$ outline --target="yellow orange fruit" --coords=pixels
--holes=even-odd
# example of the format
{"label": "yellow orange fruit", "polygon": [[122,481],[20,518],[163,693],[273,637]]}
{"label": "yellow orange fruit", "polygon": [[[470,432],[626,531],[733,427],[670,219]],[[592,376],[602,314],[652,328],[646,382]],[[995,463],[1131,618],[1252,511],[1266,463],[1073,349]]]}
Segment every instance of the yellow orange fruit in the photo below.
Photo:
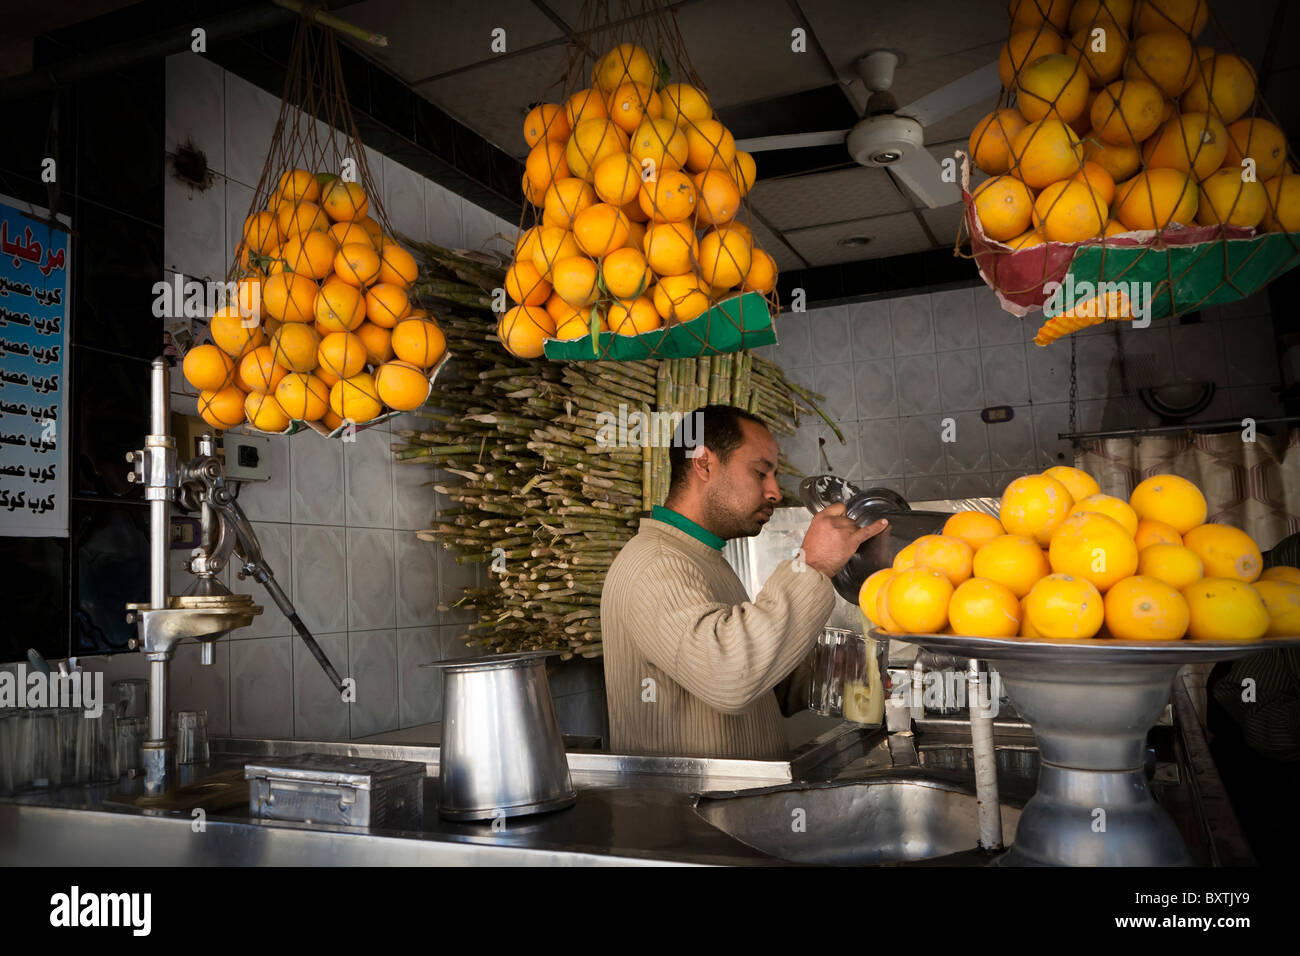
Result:
{"label": "yellow orange fruit", "polygon": [[344,221],[332,224],[327,231],[327,234],[334,238],[340,249],[346,245],[353,244],[359,244],[377,250],[378,246],[376,239],[360,222],[352,222]]}
{"label": "yellow orange fruit", "polygon": [[364,423],[378,417],[383,411],[383,405],[375,385],[373,376],[365,371],[343,378],[331,387],[329,395],[329,405],[332,411],[343,420]]}
{"label": "yellow orange fruit", "polygon": [[712,107],[706,94],[698,88],[689,84],[675,83],[666,85],[660,93],[663,105],[663,118],[674,125],[683,126],[689,121],[699,121],[709,119],[712,115]]}
{"label": "yellow orange fruit", "polygon": [[1197,580],[1205,576],[1203,563],[1198,555],[1190,549],[1180,544],[1168,543],[1151,544],[1139,551],[1138,573],[1163,581],[1180,591]]}
{"label": "yellow orange fruit", "polygon": [[1034,190],[1070,176],[1080,169],[1083,161],[1083,146],[1073,131],[1068,125],[1053,117],[1028,124],[1013,140],[1012,153],[1015,160],[1012,173]]}
{"label": "yellow orange fruit", "polygon": [[873,625],[880,626],[877,610],[877,602],[880,591],[894,573],[891,568],[884,568],[872,573],[863,582],[859,591],[859,606],[861,611]]}
{"label": "yellow orange fruit", "polygon": [[1009,637],[1019,634],[1021,623],[1021,602],[1009,588],[991,580],[979,578],[969,578],[956,587],[950,600],[948,612],[950,625],[954,634],[981,637]]}
{"label": "yellow orange fruit", "polygon": [[728,289],[740,284],[747,274],[751,265],[752,255],[750,244],[743,233],[725,227],[711,229],[700,238],[698,256],[700,277],[711,286]]}
{"label": "yellow orange fruit", "polygon": [[1104,514],[1092,512],[1078,512],[1071,514],[1052,536],[1049,552],[1049,561],[1053,572],[1074,575],[1090,582],[1103,593],[1119,580],[1135,573],[1139,564],[1139,553],[1131,535],[1116,521]]}
{"label": "yellow orange fruit", "polygon": [[751,153],[743,150],[737,150],[735,159],[730,170],[732,178],[736,184],[742,197],[748,194],[755,183],[757,174],[756,163]]}
{"label": "yellow orange fruit", "polygon": [[689,272],[698,258],[699,246],[693,230],[687,222],[657,222],[650,225],[646,231],[643,250],[648,263],[658,276],[680,275]]}
{"label": "yellow orange fruit", "polygon": [[372,365],[378,365],[391,359],[394,355],[391,344],[391,329],[381,326],[369,321],[364,321],[354,330],[354,334],[362,341],[366,348],[368,363]]}
{"label": "yellow orange fruit", "polygon": [[1250,228],[1260,224],[1268,210],[1268,195],[1264,184],[1256,181],[1243,181],[1240,168],[1227,167],[1211,173],[1200,182],[1196,222],[1202,225],[1215,225],[1222,224]]}
{"label": "yellow orange fruit", "polygon": [[601,264],[601,275],[606,288],[614,298],[625,299],[635,298],[645,293],[653,282],[653,274],[648,265],[642,252],[635,248],[625,247],[609,253],[605,256]]}
{"label": "yellow orange fruit", "polygon": [[[1135,146],[1119,146],[1106,144],[1090,139],[1084,146],[1084,155],[1085,163],[1090,162],[1102,168],[1113,180],[1117,184],[1133,176],[1141,166],[1141,153]],[[1108,200],[1108,205],[1113,206],[1113,202]]]}
{"label": "yellow orange fruit", "polygon": [[696,212],[697,191],[694,180],[685,173],[677,170],[660,171],[656,178],[643,184],[638,195],[638,203],[643,212],[654,222],[677,222],[691,220]]}
{"label": "yellow orange fruit", "polygon": [[[564,340],[569,340],[587,338],[592,332],[591,323],[592,315],[574,311],[562,321],[557,321],[556,328],[553,338]],[[609,328],[599,310],[594,309],[589,311],[594,314],[596,322],[596,333],[608,332]]]}
{"label": "yellow orange fruit", "polygon": [[1182,535],[1205,522],[1207,514],[1207,502],[1202,492],[1194,483],[1177,475],[1159,474],[1146,478],[1135,487],[1129,498],[1129,504],[1140,519],[1150,519],[1164,523]]}
{"label": "yellow orange fruit", "polygon": [[593,86],[607,95],[623,84],[630,82],[653,88],[658,77],[658,68],[655,61],[645,49],[633,43],[620,43],[599,58],[593,68],[591,78]]}
{"label": "yellow orange fruit", "polygon": [[1141,79],[1153,83],[1160,88],[1166,97],[1177,98],[1192,85],[1197,66],[1197,60],[1191,43],[1183,33],[1169,31],[1160,31],[1135,36],[1130,46],[1130,55],[1124,66],[1124,76],[1128,79]]}
{"label": "yellow orange fruit", "polygon": [[525,161],[525,176],[532,188],[535,199],[534,204],[539,205],[554,181],[572,176],[566,157],[567,153],[566,144],[545,138],[531,149]]}
{"label": "yellow orange fruit", "polygon": [[1009,90],[1014,88],[1017,76],[1026,65],[1044,56],[1064,53],[1064,42],[1060,33],[1052,27],[1044,27],[1040,29],[1013,30],[1000,52],[998,62],[998,75],[1002,86]]}
{"label": "yellow orange fruit", "polygon": [[335,256],[338,250],[335,240],[325,232],[313,230],[305,233],[287,238],[280,250],[280,255],[284,262],[286,270],[317,280],[323,279],[333,272]]}
{"label": "yellow orange fruit", "polygon": [[1035,631],[1045,639],[1086,639],[1095,636],[1104,622],[1105,612],[1102,596],[1091,582],[1069,574],[1053,573],[1039,580],[1028,593],[1024,604],[1025,615]]}
{"label": "yellow orange fruit", "polygon": [[382,363],[374,371],[374,384],[379,397],[383,404],[396,411],[410,411],[424,405],[431,390],[431,386],[424,372],[419,368],[409,363],[394,360]]}
{"label": "yellow orange fruit", "polygon": [[1032,222],[1048,241],[1065,243],[1082,241],[1101,234],[1109,217],[1109,210],[1103,198],[1085,182],[1072,179],[1050,184],[1040,192],[1032,208]]}
{"label": "yellow orange fruit", "polygon": [[1140,551],[1157,544],[1165,544],[1182,545],[1182,536],[1175,528],[1162,521],[1148,518],[1140,518],[1134,535],[1135,543]]}
{"label": "yellow orange fruit", "polygon": [[277,222],[280,233],[288,239],[312,231],[326,232],[332,223],[325,210],[314,203],[305,201],[296,203],[284,203],[279,208]]}
{"label": "yellow orange fruit", "polygon": [[1052,533],[1064,522],[1075,502],[1064,485],[1055,479],[1042,475],[1027,475],[1016,479],[1007,486],[1001,498],[1000,521],[1009,534],[1029,537],[1041,547],[1046,547],[1050,542]]}
{"label": "yellow orange fruit", "polygon": [[1034,198],[1032,192],[1021,180],[1009,175],[1004,175],[988,179],[975,190],[972,196],[979,221],[986,235],[995,240],[1007,240],[1020,235],[1028,228],[1033,210]]}
{"label": "yellow orange fruit", "polygon": [[[576,92],[567,99],[563,107],[566,120],[570,129],[570,135],[579,122],[591,119],[600,119],[607,118],[608,114],[604,96],[600,90],[591,88],[586,88]],[[565,141],[570,137],[566,136]]]}
{"label": "yellow orange fruit", "polygon": [[1272,232],[1300,232],[1300,176],[1289,174],[1272,177],[1264,182],[1268,203],[1263,225],[1266,230]]}
{"label": "yellow orange fruit", "polygon": [[313,307],[314,321],[330,332],[354,330],[366,318],[366,302],[361,289],[340,279],[325,282],[317,293]]}
{"label": "yellow orange fruit", "polygon": [[264,333],[259,325],[242,315],[236,307],[226,306],[215,311],[209,322],[209,332],[216,346],[232,357],[239,357],[249,348],[261,345],[265,340]]}
{"label": "yellow orange fruit", "polygon": [[1196,37],[1205,28],[1209,12],[1206,0],[1138,0],[1133,12],[1132,31],[1134,35],[1165,31],[1176,31]]}
{"label": "yellow orange fruit", "polygon": [[1032,626],[1025,611],[1027,599],[1027,594],[1019,599],[1021,622],[1021,626],[1017,636],[1034,638],[1042,636]]}
{"label": "yellow orange fruit", "polygon": [[688,155],[685,166],[693,172],[700,172],[711,167],[716,167],[724,171],[729,169],[735,158],[735,143],[732,134],[721,122],[710,118],[691,122],[685,129],[688,145]]}
{"label": "yellow orange fruit", "polygon": [[1115,181],[1106,170],[1100,164],[1090,161],[1085,161],[1082,169],[1072,177],[1073,181],[1084,183],[1096,193],[1103,203],[1108,206],[1113,200],[1115,188]]}
{"label": "yellow orange fruit", "polygon": [[531,259],[516,258],[505,274],[504,287],[510,299],[517,304],[535,306],[544,304],[551,295],[552,291],[551,284],[543,279]]}
{"label": "yellow orange fruit", "polygon": [[380,257],[371,244],[358,242],[340,246],[333,260],[333,271],[343,282],[356,287],[366,286],[376,281],[380,272]]}
{"label": "yellow orange fruit", "polygon": [[1011,0],[1008,4],[1008,16],[1011,31],[1019,29],[1036,29],[1048,24],[1057,29],[1064,29],[1068,22],[1071,4],[1070,0]]}
{"label": "yellow orange fruit", "polygon": [[1063,54],[1051,54],[1032,61],[1022,68],[1017,79],[1017,105],[1022,115],[1031,122],[1053,116],[1067,123],[1071,123],[1081,116],[1087,104],[1089,86],[1088,75],[1077,60]]}
{"label": "yellow orange fruit", "polygon": [[321,186],[317,177],[309,171],[300,169],[290,169],[283,172],[277,183],[275,194],[279,201],[297,202],[302,201],[317,202],[321,194]]}
{"label": "yellow orange fruit", "polygon": [[611,93],[606,104],[610,120],[627,133],[632,134],[645,117],[655,118],[663,116],[663,106],[660,96],[648,86],[635,83],[624,83]]}
{"label": "yellow orange fruit", "polygon": [[1246,113],[1255,99],[1256,81],[1254,70],[1244,58],[1230,54],[1215,54],[1198,62],[1191,85],[1183,95],[1180,105],[1183,112],[1209,112],[1226,124],[1233,122]]}
{"label": "yellow orange fruit", "polygon": [[320,342],[317,352],[317,362],[319,366],[333,375],[345,379],[355,375],[362,371],[367,362],[366,348],[359,337],[349,332],[334,332],[325,336]]}
{"label": "yellow orange fruit", "polygon": [[956,513],[945,522],[941,535],[962,539],[972,548],[972,558],[975,551],[995,538],[1005,534],[1005,530],[997,518],[984,512],[974,511],[964,511]]}
{"label": "yellow orange fruit", "polygon": [[392,240],[383,241],[380,251],[380,270],[377,282],[396,285],[404,289],[409,289],[418,276],[418,267],[413,255]]}
{"label": "yellow orange fruit", "polygon": [[937,535],[923,535],[915,541],[916,549],[913,556],[914,567],[931,567],[943,573],[955,587],[971,576],[972,570],[973,548],[964,540],[955,536]]}
{"label": "yellow orange fruit", "polygon": [[1250,536],[1240,529],[1227,525],[1208,523],[1192,528],[1183,535],[1184,545],[1200,558],[1204,566],[1206,576],[1212,578],[1235,578],[1248,583],[1257,579],[1262,571],[1262,556],[1258,547]]}
{"label": "yellow orange fruit", "polygon": [[273,349],[269,346],[263,345],[249,351],[240,362],[239,367],[240,377],[252,391],[272,392],[289,369],[284,366],[276,363]]}
{"label": "yellow orange fruit", "polygon": [[424,318],[409,318],[398,322],[391,332],[391,345],[397,358],[423,369],[431,367],[441,359],[446,350],[446,341],[444,333],[436,323]]}
{"label": "yellow orange fruit", "polygon": [[1125,31],[1112,22],[1104,20],[1080,28],[1073,33],[1067,44],[1065,54],[1072,60],[1079,62],[1090,85],[1094,87],[1104,86],[1120,77],[1128,50],[1128,40]]}
{"label": "yellow orange fruit", "polygon": [[593,260],[585,256],[579,255],[559,260],[553,267],[551,278],[554,293],[565,302],[577,310],[594,304],[601,294],[598,285],[599,268]]}
{"label": "yellow orange fruit", "polygon": [[1183,594],[1189,606],[1188,638],[1199,640],[1254,640],[1266,635],[1271,622],[1269,613],[1258,591],[1249,584],[1235,578],[1206,577],[1184,589]]}
{"label": "yellow orange fruit", "polygon": [[384,328],[392,328],[412,310],[408,295],[401,286],[380,281],[365,292],[366,317],[369,321]]}
{"label": "yellow orange fruit", "polygon": [[1282,172],[1286,159],[1286,142],[1284,133],[1274,124],[1259,117],[1235,120],[1228,128],[1229,142],[1224,165],[1240,169],[1244,158],[1255,160],[1255,178],[1259,181],[1267,181]]}
{"label": "yellow orange fruit", "polygon": [[739,211],[741,197],[739,189],[728,172],[715,168],[711,168],[695,176],[693,181],[697,191],[696,214],[697,222],[704,225],[721,225],[732,221]]}
{"label": "yellow orange fruit", "polygon": [[1133,12],[1133,0],[1075,0],[1070,9],[1068,28],[1071,33],[1095,23],[1113,22],[1126,32],[1129,28]]}
{"label": "yellow orange fruit", "polygon": [[1044,244],[1046,240],[1042,233],[1035,229],[1031,229],[1010,240],[1005,240],[1005,244],[1011,249],[1016,250],[1038,246]]}
{"label": "yellow orange fruit", "polygon": [[290,418],[281,408],[273,395],[263,391],[249,392],[244,401],[247,421],[256,429],[267,432],[280,433],[290,426]]}
{"label": "yellow orange fruit", "polygon": [[542,227],[534,226],[521,233],[516,242],[513,251],[516,260],[531,260],[536,247],[537,239]]}
{"label": "yellow orange fruit", "polygon": [[1271,579],[1256,581],[1253,586],[1262,600],[1271,620],[1265,636],[1272,637],[1300,635],[1300,585],[1282,580]]}
{"label": "yellow orange fruit", "polygon": [[892,563],[892,569],[896,571],[904,570],[913,566],[916,547],[914,541],[899,550]]}
{"label": "yellow orange fruit", "polygon": [[684,168],[690,155],[688,136],[684,129],[679,128],[665,118],[644,120],[631,137],[629,153],[636,160],[639,170],[647,170],[652,175],[662,174],[666,170]]}
{"label": "yellow orange fruit", "polygon": [[276,216],[266,211],[258,211],[246,218],[242,233],[245,245],[254,252],[267,253],[276,247],[282,240],[283,236],[279,229]]}
{"label": "yellow orange fruit", "polygon": [[1287,566],[1274,566],[1263,571],[1257,581],[1276,581],[1280,581],[1300,585],[1300,569]]}
{"label": "yellow orange fruit", "polygon": [[881,590],[883,605],[889,616],[901,631],[909,633],[937,633],[948,624],[948,608],[954,587],[943,573],[928,567],[912,567],[894,575]]}
{"label": "yellow orange fruit", "polygon": [[217,429],[230,429],[246,421],[246,412],[244,403],[245,393],[232,384],[217,390],[206,390],[200,391],[197,402],[198,412],[205,422]]}
{"label": "yellow orange fruit", "polygon": [[555,180],[547,190],[543,200],[543,224],[547,226],[557,226],[570,229],[577,214],[597,202],[597,196],[591,185],[584,180],[571,176]]}
{"label": "yellow orange fruit", "polygon": [[285,323],[272,336],[270,344],[274,362],[293,372],[307,373],[315,369],[318,363],[317,353],[320,337],[314,328],[304,323]]}
{"label": "yellow orange fruit", "polygon": [[609,303],[605,319],[609,330],[618,335],[635,335],[654,330],[663,326],[663,319],[659,314],[650,296],[644,295],[635,299],[627,300],[618,299]]}
{"label": "yellow orange fruit", "polygon": [[1170,168],[1192,173],[1195,179],[1203,179],[1221,166],[1229,146],[1227,130],[1217,118],[1208,113],[1185,113],[1174,117],[1163,124],[1143,146],[1142,155],[1147,168]]}
{"label": "yellow orange fruit", "polygon": [[363,188],[359,183],[335,179],[322,192],[320,203],[322,208],[334,222],[351,222],[366,216],[369,210],[369,201]]}
{"label": "yellow orange fruit", "polygon": [[528,306],[517,306],[504,314],[498,324],[497,335],[510,353],[520,358],[539,358],[544,354],[544,339],[554,333],[554,325],[549,315],[544,309]]}
{"label": "yellow orange fruit", "polygon": [[653,289],[652,296],[655,309],[666,322],[686,322],[704,313],[710,306],[710,287],[695,273],[688,273],[662,276]]}
{"label": "yellow orange fruit", "polygon": [[1058,481],[1065,486],[1076,502],[1091,494],[1095,494],[1100,491],[1097,481],[1092,476],[1080,469],[1070,466],[1058,465],[1044,470],[1042,474]]}
{"label": "yellow orange fruit", "polygon": [[570,231],[561,227],[547,226],[538,234],[532,260],[539,274],[545,279],[550,280],[552,267],[556,262],[569,257],[581,255],[581,251]]}
{"label": "yellow orange fruit", "polygon": [[1154,133],[1160,124],[1164,108],[1163,94],[1155,84],[1142,79],[1126,79],[1111,83],[1099,91],[1090,111],[1091,135],[1105,144],[1131,147],[1141,143]]}
{"label": "yellow orange fruit", "polygon": [[232,384],[234,380],[235,363],[229,354],[215,345],[205,344],[194,347],[186,354],[182,364],[182,371],[187,382],[196,389],[202,391],[210,391],[219,390]]}
{"label": "yellow orange fruit", "polygon": [[291,372],[284,377],[276,388],[274,398],[286,415],[291,418],[306,421],[317,421],[328,408],[328,400],[329,390],[321,380],[313,375],[296,372]]}
{"label": "yellow orange fruit", "polygon": [[976,124],[969,137],[968,150],[976,167],[990,175],[1000,175],[1009,172],[1013,165],[1012,142],[1027,124],[1024,118],[1017,109],[1003,108],[989,113]]}
{"label": "yellow orange fruit", "polygon": [[742,291],[755,291],[765,295],[769,293],[775,288],[778,272],[775,261],[768,253],[761,249],[753,248],[751,255],[751,265],[742,282]]}
{"label": "yellow orange fruit", "polygon": [[1194,222],[1198,206],[1199,192],[1194,181],[1187,173],[1175,169],[1159,168],[1145,171],[1116,187],[1115,217],[1129,230],[1161,230],[1173,224],[1187,225]]}
{"label": "yellow orange fruit", "polygon": [[624,246],[630,234],[630,222],[619,208],[608,203],[601,202],[593,204],[582,210],[574,217],[572,231],[578,246],[589,256],[600,258]]}
{"label": "yellow orange fruit", "polygon": [[560,143],[566,141],[571,130],[562,105],[552,103],[540,103],[529,111],[524,120],[523,132],[526,143],[531,148],[543,139],[550,139]]}
{"label": "yellow orange fruit", "polygon": [[641,191],[641,166],[631,154],[621,152],[603,158],[595,167],[593,182],[595,194],[603,201],[615,206],[622,207],[635,200]]}
{"label": "yellow orange fruit", "polygon": [[316,281],[306,275],[285,271],[268,277],[263,284],[262,295],[262,304],[267,314],[278,320],[286,322],[313,322],[315,300],[320,288]]}
{"label": "yellow orange fruit", "polygon": [[1100,493],[1086,496],[1075,502],[1070,511],[1071,515],[1082,513],[1098,513],[1109,517],[1118,523],[1130,538],[1136,535],[1139,517],[1131,506],[1120,498]]}
{"label": "yellow orange fruit", "polygon": [[1035,540],[1021,535],[1006,534],[995,538],[975,550],[972,562],[972,572],[975,577],[991,580],[1006,586],[1018,597],[1027,595],[1037,581],[1052,572],[1047,556]]}
{"label": "yellow orange fruit", "polygon": [[1189,622],[1189,610],[1187,602],[1179,590],[1164,581],[1137,574],[1117,582],[1106,594],[1104,600],[1105,623],[1112,637],[1121,640],[1147,640],[1158,641],[1179,640],[1185,635]]}
{"label": "yellow orange fruit", "polygon": [[589,181],[593,179],[595,167],[605,158],[628,150],[629,142],[627,134],[610,120],[606,118],[583,120],[575,127],[566,145],[564,154],[570,175]]}

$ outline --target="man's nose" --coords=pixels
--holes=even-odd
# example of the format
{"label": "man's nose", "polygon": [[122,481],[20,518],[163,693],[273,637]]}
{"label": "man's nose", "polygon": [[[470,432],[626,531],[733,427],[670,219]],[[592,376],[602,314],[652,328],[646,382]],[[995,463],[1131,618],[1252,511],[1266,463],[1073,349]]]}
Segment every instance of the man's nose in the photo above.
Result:
{"label": "man's nose", "polygon": [[766,483],[765,488],[765,497],[769,502],[778,503],[783,497],[777,478],[773,475]]}

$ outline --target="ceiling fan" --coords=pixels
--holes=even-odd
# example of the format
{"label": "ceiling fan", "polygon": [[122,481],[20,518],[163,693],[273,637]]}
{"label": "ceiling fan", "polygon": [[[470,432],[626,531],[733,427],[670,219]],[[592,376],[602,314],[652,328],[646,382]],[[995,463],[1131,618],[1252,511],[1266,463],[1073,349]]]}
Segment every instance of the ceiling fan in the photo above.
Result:
{"label": "ceiling fan", "polygon": [[843,143],[854,161],[863,166],[884,168],[931,209],[960,201],[960,182],[945,182],[939,162],[924,147],[924,128],[975,104],[996,98],[1000,88],[996,61],[970,73],[900,108],[890,92],[900,55],[891,50],[875,50],[858,59],[856,66],[862,83],[870,93],[860,110],[861,119],[852,129],[767,136],[738,140],[735,147],[751,152],[826,146]]}

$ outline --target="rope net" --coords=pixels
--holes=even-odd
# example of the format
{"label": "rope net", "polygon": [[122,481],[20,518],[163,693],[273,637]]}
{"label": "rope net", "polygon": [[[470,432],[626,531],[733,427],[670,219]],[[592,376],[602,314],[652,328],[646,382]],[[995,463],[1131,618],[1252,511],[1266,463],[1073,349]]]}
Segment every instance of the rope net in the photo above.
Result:
{"label": "rope net", "polygon": [[225,304],[211,317],[204,345],[185,356],[185,375],[199,391],[199,412],[210,425],[223,429],[243,424],[265,432],[291,433],[306,425],[321,433],[339,437],[425,403],[433,377],[445,357],[445,338],[435,319],[414,300],[419,272],[415,258],[397,241],[370,168],[349,104],[335,34],[312,19],[318,6],[306,3],[294,36],[277,123],[227,275]]}
{"label": "rope net", "polygon": [[[1234,52],[1229,34],[1201,0],[1010,0],[1010,35],[999,56],[1002,90],[995,110],[976,124],[968,143],[971,162],[991,177],[965,196],[967,208],[955,251],[975,259],[985,279],[1014,315],[1042,305],[1051,315],[1034,341],[1043,346],[1070,332],[1109,319],[1129,320],[1149,306],[1152,316],[1182,313],[1247,296],[1300,262],[1300,187],[1282,130],[1258,91],[1253,67]],[[1054,301],[1045,286],[1067,277],[1091,286],[1075,301]],[[1214,44],[1197,41],[1212,23]]]}
{"label": "rope net", "polygon": [[[521,358],[541,356],[545,339],[592,339],[590,358],[607,358],[617,337],[644,336],[644,358],[718,354],[772,342],[773,337],[756,338],[753,324],[715,306],[746,291],[764,297],[763,329],[779,311],[775,260],[755,243],[747,194],[755,181],[755,163],[716,116],[705,88],[690,62],[674,13],[657,0],[585,0],[566,69],[524,119],[523,134],[529,148],[522,185],[526,201],[505,287],[509,300],[497,331],[507,349]],[[675,352],[667,348],[668,336],[643,334],[678,328]]]}

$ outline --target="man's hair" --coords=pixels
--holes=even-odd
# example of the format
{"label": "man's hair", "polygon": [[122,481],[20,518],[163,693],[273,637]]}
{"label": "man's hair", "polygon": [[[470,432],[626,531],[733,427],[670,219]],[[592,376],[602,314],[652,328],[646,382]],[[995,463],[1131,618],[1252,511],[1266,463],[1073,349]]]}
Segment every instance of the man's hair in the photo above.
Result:
{"label": "man's hair", "polygon": [[715,404],[702,407],[684,415],[675,429],[669,453],[671,473],[668,495],[672,496],[684,487],[691,462],[688,453],[700,443],[723,462],[745,441],[741,421],[753,422],[766,429],[765,423],[757,416],[735,406]]}

